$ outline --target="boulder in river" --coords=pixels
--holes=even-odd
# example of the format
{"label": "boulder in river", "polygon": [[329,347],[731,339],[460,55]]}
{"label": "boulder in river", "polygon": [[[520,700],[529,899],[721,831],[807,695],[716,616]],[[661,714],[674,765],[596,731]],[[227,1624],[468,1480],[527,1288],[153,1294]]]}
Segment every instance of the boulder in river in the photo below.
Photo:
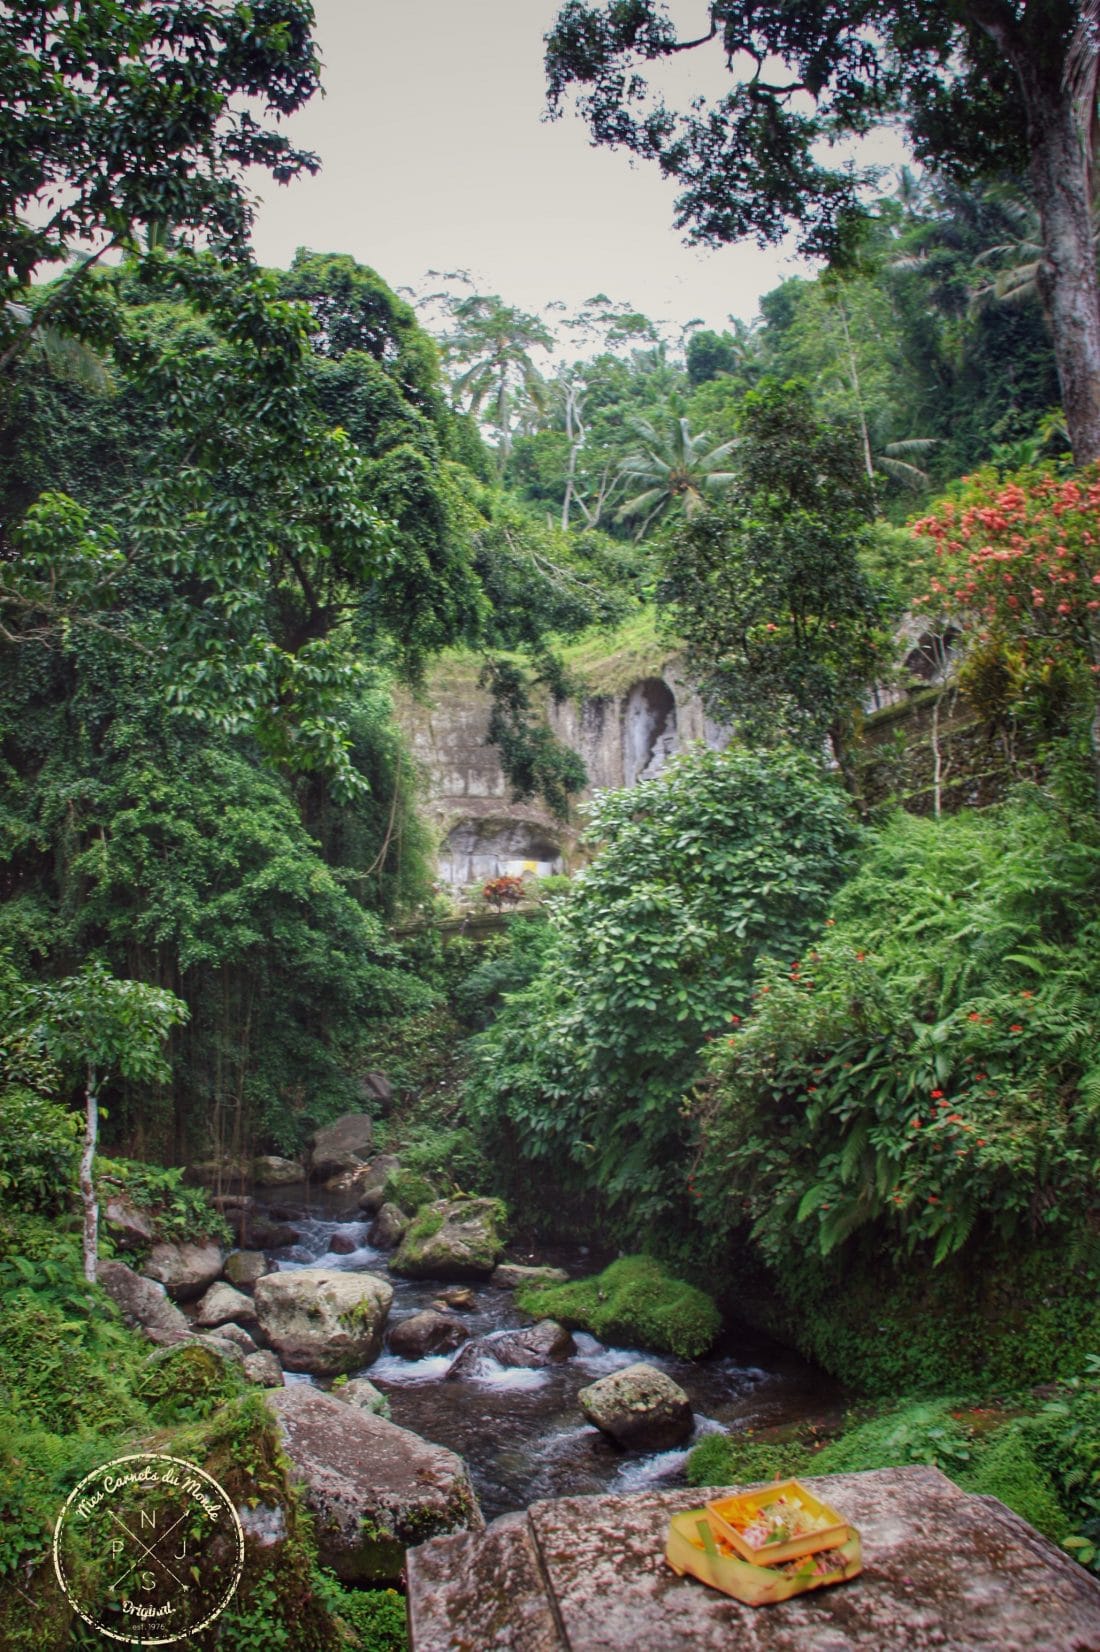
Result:
{"label": "boulder in river", "polygon": [[477,1305],[477,1299],[473,1290],[468,1286],[456,1286],[445,1288],[440,1294],[442,1302],[448,1307],[464,1311],[473,1311]]}
{"label": "boulder in river", "polygon": [[312,1138],[311,1168],[313,1176],[318,1179],[338,1176],[345,1172],[358,1170],[370,1159],[373,1134],[373,1122],[367,1114],[347,1114],[317,1131]]}
{"label": "boulder in river", "polygon": [[362,1242],[359,1236],[346,1230],[336,1230],[330,1237],[327,1248],[332,1255],[350,1255],[360,1248]]}
{"label": "boulder in river", "polygon": [[234,1342],[246,1356],[258,1351],[258,1345],[249,1332],[239,1324],[233,1323],[222,1323],[217,1328],[217,1335],[221,1338]]}
{"label": "boulder in river", "polygon": [[393,1295],[392,1286],[374,1275],[312,1268],[270,1274],[256,1283],[255,1300],[260,1326],[287,1369],[321,1375],[337,1375],[370,1364],[381,1350],[384,1327]]}
{"label": "boulder in river", "polygon": [[568,1283],[569,1276],[564,1269],[545,1265],[529,1266],[507,1263],[502,1263],[495,1268],[490,1279],[490,1285],[502,1288],[514,1289],[527,1285],[546,1285]]}
{"label": "boulder in river", "polygon": [[406,1548],[441,1534],[484,1527],[463,1459],[376,1415],[342,1402],[308,1385],[295,1384],[267,1395],[267,1402],[278,1419],[286,1451],[315,1519],[320,1564],[331,1568],[342,1581],[357,1585],[396,1583],[402,1570]]}
{"label": "boulder in river", "polygon": [[572,1355],[576,1350],[574,1339],[568,1330],[552,1321],[543,1321],[537,1325],[514,1331],[507,1331],[471,1342],[461,1351],[447,1373],[449,1378],[477,1375],[480,1371],[491,1370],[493,1364],[510,1368],[539,1368]]}
{"label": "boulder in river", "polygon": [[417,1360],[431,1354],[450,1351],[460,1346],[469,1336],[469,1330],[457,1316],[429,1309],[416,1313],[392,1325],[387,1338],[390,1350],[401,1357],[410,1360]]}
{"label": "boulder in river", "polygon": [[391,1264],[393,1272],[408,1277],[450,1279],[487,1278],[492,1272],[504,1247],[499,1228],[505,1216],[500,1201],[490,1198],[462,1198],[436,1201],[422,1208],[409,1227]]}
{"label": "boulder in river", "polygon": [[380,1207],[368,1232],[368,1241],[371,1245],[381,1249],[394,1249],[399,1245],[409,1226],[409,1219],[398,1205],[388,1201]]}
{"label": "boulder in river", "polygon": [[201,1296],[208,1286],[221,1275],[226,1255],[219,1245],[211,1241],[199,1243],[182,1241],[156,1244],[152,1247],[143,1269],[146,1276],[164,1285],[171,1296],[179,1300],[186,1300]]}
{"label": "boulder in river", "polygon": [[204,1328],[213,1328],[235,1320],[243,1324],[255,1324],[257,1320],[256,1308],[252,1300],[233,1286],[223,1281],[217,1281],[209,1287],[197,1304],[195,1323]]}
{"label": "boulder in river", "polygon": [[252,1250],[238,1250],[231,1253],[226,1259],[223,1271],[226,1279],[238,1288],[254,1286],[259,1279],[274,1270],[273,1265],[268,1262],[262,1251]]}
{"label": "boulder in river", "polygon": [[253,1184],[260,1186],[280,1186],[300,1183],[305,1180],[305,1168],[297,1161],[274,1155],[263,1155],[253,1159],[251,1168]]}
{"label": "boulder in river", "polygon": [[251,1219],[246,1230],[250,1245],[264,1250],[284,1248],[294,1244],[299,1235],[297,1229],[284,1222],[262,1213],[257,1213]]}
{"label": "boulder in river", "polygon": [[613,1373],[580,1390],[577,1398],[586,1419],[622,1446],[653,1451],[670,1450],[690,1437],[693,1426],[693,1411],[687,1394],[666,1374],[645,1363],[637,1363]]}
{"label": "boulder in river", "polygon": [[183,1312],[169,1299],[163,1284],[139,1275],[122,1262],[101,1260],[97,1264],[97,1282],[118,1306],[127,1324],[146,1330],[184,1336],[190,1332],[190,1324]]}

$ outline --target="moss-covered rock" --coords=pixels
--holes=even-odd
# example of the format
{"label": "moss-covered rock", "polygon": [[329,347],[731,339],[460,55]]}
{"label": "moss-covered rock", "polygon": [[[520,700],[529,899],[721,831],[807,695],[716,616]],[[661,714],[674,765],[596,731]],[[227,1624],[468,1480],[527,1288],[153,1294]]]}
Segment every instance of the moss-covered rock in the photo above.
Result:
{"label": "moss-covered rock", "polygon": [[486,1278],[491,1275],[504,1249],[501,1231],[506,1212],[501,1201],[489,1198],[459,1198],[438,1201],[423,1207],[411,1223],[391,1264],[392,1272],[409,1277],[449,1279]]}
{"label": "moss-covered rock", "polygon": [[418,1172],[398,1166],[389,1172],[383,1185],[383,1204],[394,1204],[407,1214],[414,1214],[425,1205],[437,1199],[437,1192],[427,1178]]}
{"label": "moss-covered rock", "polygon": [[668,1275],[654,1258],[643,1256],[621,1258],[598,1275],[564,1285],[520,1287],[515,1297],[519,1306],[537,1318],[552,1318],[567,1326],[587,1330],[604,1341],[674,1353],[687,1358],[698,1357],[710,1349],[721,1327],[721,1316],[711,1297],[697,1288]]}

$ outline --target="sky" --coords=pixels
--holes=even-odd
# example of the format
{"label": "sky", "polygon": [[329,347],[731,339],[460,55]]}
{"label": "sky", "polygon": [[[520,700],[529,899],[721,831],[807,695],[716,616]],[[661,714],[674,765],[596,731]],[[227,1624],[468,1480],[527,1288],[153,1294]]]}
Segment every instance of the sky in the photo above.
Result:
{"label": "sky", "polygon": [[[724,327],[730,313],[751,320],[761,294],[806,267],[787,252],[748,244],[711,251],[687,248],[672,224],[675,190],[650,162],[631,165],[628,155],[591,147],[582,119],[569,113],[556,123],[544,122],[543,38],[556,14],[559,0],[315,0],[325,91],[288,124],[293,141],[320,154],[322,173],[281,188],[261,174],[251,184],[263,198],[253,239],[260,262],[285,268],[299,245],[318,252],[345,252],[376,269],[391,286],[422,286],[426,271],[469,270],[479,291],[499,293],[506,302],[535,312],[554,299],[576,308],[601,291],[660,320]],[[726,81],[720,59],[688,52],[676,61],[684,92],[716,90]],[[694,0],[676,0],[672,11],[684,28],[697,27],[707,8]]]}

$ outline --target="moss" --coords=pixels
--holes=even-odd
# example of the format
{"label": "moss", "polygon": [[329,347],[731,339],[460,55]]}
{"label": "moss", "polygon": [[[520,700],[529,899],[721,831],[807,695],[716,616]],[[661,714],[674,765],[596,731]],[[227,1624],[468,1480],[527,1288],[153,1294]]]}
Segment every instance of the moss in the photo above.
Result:
{"label": "moss", "polygon": [[396,1204],[405,1214],[412,1215],[437,1198],[436,1191],[424,1176],[410,1169],[399,1168],[390,1172],[385,1181],[383,1192],[384,1202]]}
{"label": "moss", "polygon": [[515,1297],[520,1308],[540,1319],[552,1318],[570,1327],[588,1330],[603,1340],[674,1353],[687,1358],[699,1357],[712,1345],[721,1327],[721,1317],[712,1299],[700,1289],[668,1275],[653,1257],[633,1256],[618,1260],[597,1276],[563,1285],[520,1287]]}
{"label": "moss", "polygon": [[158,1422],[170,1424],[207,1418],[246,1390],[245,1380],[232,1363],[201,1343],[187,1343],[150,1355],[147,1367],[135,1384],[136,1392]]}
{"label": "moss", "polygon": [[1072,1534],[1072,1521],[1060,1501],[1053,1480],[1040,1463],[1021,1424],[1011,1424],[999,1430],[979,1459],[973,1473],[961,1480],[966,1489],[998,1498],[1052,1541],[1059,1543]]}

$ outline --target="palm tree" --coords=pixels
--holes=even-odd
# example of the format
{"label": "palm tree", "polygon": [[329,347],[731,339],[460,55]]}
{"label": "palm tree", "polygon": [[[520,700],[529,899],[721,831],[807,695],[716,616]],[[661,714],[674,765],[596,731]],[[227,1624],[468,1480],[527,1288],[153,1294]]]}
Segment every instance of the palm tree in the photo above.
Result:
{"label": "palm tree", "polygon": [[705,431],[692,436],[686,417],[670,417],[663,431],[646,419],[634,419],[631,424],[646,446],[626,456],[619,467],[619,479],[642,484],[642,491],[627,499],[615,514],[618,521],[642,518],[635,537],[641,539],[652,524],[675,509],[690,518],[706,506],[708,494],[718,493],[734,484],[734,472],[718,468],[738,443],[735,439],[710,447],[711,438]]}
{"label": "palm tree", "polygon": [[499,296],[475,294],[450,301],[450,313],[456,325],[443,341],[446,358],[464,369],[453,382],[454,396],[468,398],[468,411],[477,416],[488,401],[492,407],[487,419],[499,433],[498,461],[503,470],[511,444],[512,390],[518,389],[534,400],[542,394],[543,381],[529,354],[534,348],[552,349],[554,336],[538,317],[503,303]]}

